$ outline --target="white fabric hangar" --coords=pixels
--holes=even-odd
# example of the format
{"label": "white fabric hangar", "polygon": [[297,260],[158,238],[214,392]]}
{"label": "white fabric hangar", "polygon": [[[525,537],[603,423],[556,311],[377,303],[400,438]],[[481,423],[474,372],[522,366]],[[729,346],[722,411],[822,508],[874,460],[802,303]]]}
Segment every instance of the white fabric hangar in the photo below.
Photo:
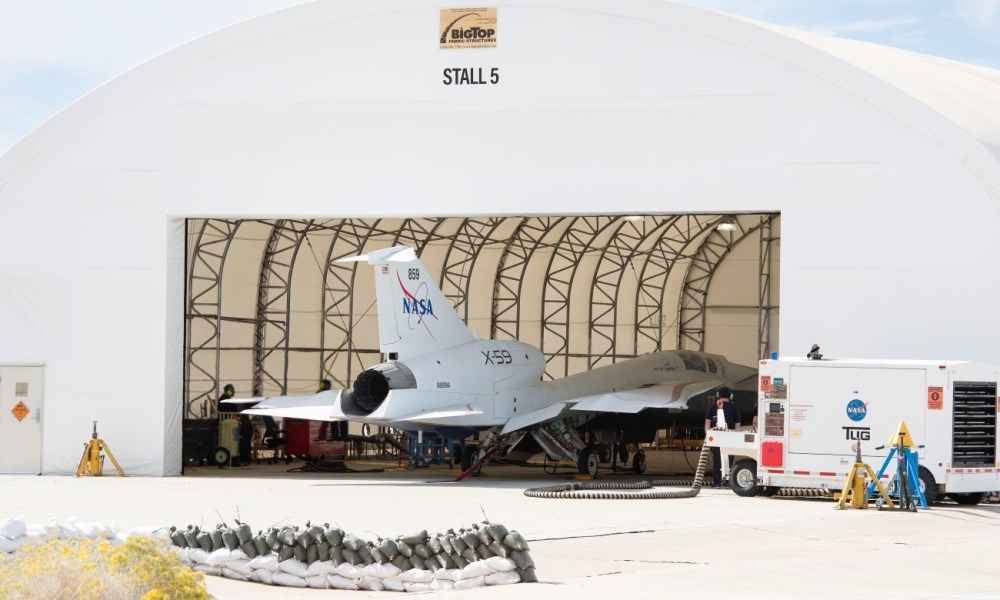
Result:
{"label": "white fabric hangar", "polygon": [[[190,316],[195,233],[206,224],[249,223],[233,244],[233,260],[242,254],[245,267],[230,266],[222,284],[234,307],[219,336],[255,315],[261,255],[277,224],[319,223],[328,230],[378,221],[388,230],[410,219],[443,220],[453,242],[464,219],[614,218],[637,215],[661,226],[673,215],[693,215],[706,236],[726,214],[780,231],[780,273],[759,265],[759,243],[740,255],[751,273],[717,282],[718,298],[747,292],[759,309],[734,326],[719,309],[707,349],[750,364],[763,353],[804,354],[815,341],[829,355],[878,358],[948,358],[1000,363],[996,346],[1000,208],[1000,72],[874,45],[817,36],[661,1],[496,1],[495,29],[483,43],[450,48],[441,23],[462,5],[405,0],[355,1],[306,4],[236,25],[177,48],[119,76],[61,112],[0,157],[0,366],[41,366],[44,407],[18,420],[9,407],[32,395],[0,372],[0,426],[37,420],[40,436],[24,443],[5,433],[2,454],[38,452],[36,473],[73,473],[93,422],[129,475],[176,475],[182,470],[181,421],[201,384],[210,395],[225,377],[241,377],[226,361],[251,369],[252,341],[239,341],[243,358],[222,358],[212,377],[200,378],[189,361],[199,326]],[[483,291],[486,309],[467,314],[483,336],[490,324],[491,269],[465,289]],[[321,361],[313,356],[309,373],[284,379],[264,390],[309,391]],[[676,305],[659,319],[675,329],[661,341],[665,348],[679,345]],[[363,314],[372,296],[360,274],[352,313]],[[570,309],[560,325],[591,330],[595,322]],[[757,297],[761,274],[772,279],[773,297]],[[329,240],[318,261],[344,255]],[[641,318],[634,313],[614,327],[629,332]],[[493,239],[514,235],[512,226],[496,224]],[[433,237],[412,240],[441,255]],[[759,327],[761,310],[776,322]],[[559,373],[588,366],[566,362]],[[365,240],[387,241],[386,231]],[[583,274],[589,288],[599,275]]]}

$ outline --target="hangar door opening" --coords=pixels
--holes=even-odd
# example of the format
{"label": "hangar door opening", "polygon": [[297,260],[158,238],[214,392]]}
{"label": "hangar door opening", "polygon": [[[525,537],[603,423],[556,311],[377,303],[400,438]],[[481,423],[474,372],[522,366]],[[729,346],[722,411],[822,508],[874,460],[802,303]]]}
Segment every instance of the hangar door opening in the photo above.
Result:
{"label": "hangar door opening", "polygon": [[360,371],[383,360],[379,350],[372,267],[365,263],[336,260],[398,245],[412,246],[469,327],[481,338],[516,339],[537,346],[547,358],[546,377],[552,379],[659,350],[690,349],[721,354],[738,363],[751,365],[770,352],[778,331],[780,215],[773,213],[743,214],[489,217],[305,219],[187,219],[184,419],[202,419],[215,416],[214,402],[227,382],[235,385],[238,397],[314,393],[320,379],[331,379],[335,388],[349,388]]}

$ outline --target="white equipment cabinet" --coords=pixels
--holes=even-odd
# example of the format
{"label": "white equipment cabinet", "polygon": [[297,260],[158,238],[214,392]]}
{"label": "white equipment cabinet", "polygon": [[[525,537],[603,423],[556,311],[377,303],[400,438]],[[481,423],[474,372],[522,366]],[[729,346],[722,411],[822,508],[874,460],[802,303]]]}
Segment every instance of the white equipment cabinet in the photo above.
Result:
{"label": "white equipment cabinet", "polygon": [[[772,495],[782,488],[818,488],[841,489],[855,459],[854,444],[860,442],[864,462],[877,469],[882,465],[899,422],[904,420],[914,443],[918,444],[920,482],[929,503],[945,494],[961,504],[977,504],[986,492],[1000,491],[1000,465],[997,454],[998,366],[972,362],[940,361],[815,360],[786,358],[760,361],[758,385],[758,432],[709,430],[707,445],[720,447],[726,471],[729,456],[735,457],[729,484],[741,496]],[[896,468],[890,466],[885,476],[893,474]]]}

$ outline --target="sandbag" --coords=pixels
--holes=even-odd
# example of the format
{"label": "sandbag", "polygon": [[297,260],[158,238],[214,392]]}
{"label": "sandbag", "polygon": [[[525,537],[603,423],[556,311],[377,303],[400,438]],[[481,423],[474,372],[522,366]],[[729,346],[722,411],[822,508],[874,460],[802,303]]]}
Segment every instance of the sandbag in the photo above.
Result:
{"label": "sandbag", "polygon": [[293,557],[297,560],[304,563],[308,562],[307,549],[297,544],[292,548]]}
{"label": "sandbag", "polygon": [[486,576],[485,581],[486,585],[506,585],[520,582],[520,575],[515,571],[510,571],[508,572],[496,572]]}
{"label": "sandbag", "polygon": [[515,564],[517,569],[521,570],[522,569],[534,568],[534,564],[529,554],[525,552],[513,550],[510,554],[510,558]]}
{"label": "sandbag", "polygon": [[390,563],[381,564],[375,563],[362,568],[364,575],[376,577],[380,579],[384,579],[398,576],[402,573],[401,569]]}
{"label": "sandbag", "polygon": [[322,589],[326,589],[329,587],[328,583],[327,576],[323,575],[324,576],[310,576],[305,578],[306,583],[308,588]]}
{"label": "sandbag", "polygon": [[387,561],[391,562],[399,553],[397,545],[395,541],[391,539],[385,539],[378,542],[378,547],[381,553],[385,556]]}
{"label": "sandbag", "polygon": [[12,518],[7,518],[9,519],[0,520],[0,538],[6,538],[9,540],[13,540],[26,535],[27,531],[26,523],[22,519]]}
{"label": "sandbag", "polygon": [[378,578],[370,576],[364,576],[359,579],[358,584],[358,588],[373,591],[384,591],[384,586],[382,580]]}
{"label": "sandbag", "polygon": [[480,542],[480,543],[484,545],[488,545],[494,541],[492,537],[489,532],[488,528],[484,526],[485,527],[479,527],[473,531]]}
{"label": "sandbag", "polygon": [[527,583],[535,583],[539,581],[535,573],[535,569],[533,568],[519,569],[517,570],[522,582]]}
{"label": "sandbag", "polygon": [[316,576],[333,574],[337,573],[336,566],[330,561],[315,561],[317,562],[310,563],[306,569],[305,574],[306,578]]}
{"label": "sandbag", "polygon": [[345,578],[339,575],[334,574],[327,577],[327,582],[331,588],[345,590],[358,590],[359,588],[358,584],[352,579]]}
{"label": "sandbag", "polygon": [[328,543],[332,546],[338,546],[342,544],[343,536],[343,530],[336,528],[332,528],[330,529],[326,529],[323,533],[324,537]]}
{"label": "sandbag", "polygon": [[506,558],[509,552],[506,546],[496,541],[494,541],[489,545],[489,549],[494,555]]}
{"label": "sandbag", "polygon": [[454,581],[446,580],[440,580],[436,579],[431,582],[430,586],[431,590],[450,590],[454,589],[455,585]]}
{"label": "sandbag", "polygon": [[467,579],[491,574],[494,571],[487,565],[485,561],[477,561],[472,562],[461,570],[460,579]]}
{"label": "sandbag", "polygon": [[432,554],[440,554],[443,550],[439,536],[436,535],[428,539],[427,546]]}
{"label": "sandbag", "polygon": [[359,578],[363,575],[363,568],[355,566],[348,562],[344,562],[336,566],[336,573],[341,576],[348,579],[355,580]]}
{"label": "sandbag", "polygon": [[404,583],[428,583],[433,580],[433,574],[429,571],[421,569],[410,569],[400,574],[399,577]]}
{"label": "sandbag", "polygon": [[480,559],[484,560],[493,556],[493,554],[488,544],[480,544],[476,549],[476,553]]}
{"label": "sandbag", "polygon": [[251,527],[245,523],[241,523],[236,530],[236,534],[239,542],[241,545],[251,540],[253,535]]}
{"label": "sandbag", "polygon": [[486,528],[493,540],[502,541],[509,533],[508,529],[504,525],[497,523],[490,523]]}
{"label": "sandbag", "polygon": [[279,562],[281,561],[288,560],[294,558],[294,547],[286,545],[281,545],[278,555]]}
{"label": "sandbag", "polygon": [[401,536],[401,540],[410,546],[414,546],[418,544],[425,543],[427,539],[428,535],[427,530],[422,530],[406,536]]}
{"label": "sandbag", "polygon": [[[224,547],[222,531],[216,529],[209,532],[210,537],[212,542],[212,549],[213,551],[218,549]],[[228,550],[232,550],[232,548],[227,548]]]}
{"label": "sandbag", "polygon": [[426,544],[421,543],[414,546],[414,554],[424,559],[430,558],[431,554],[430,550]]}
{"label": "sandbag", "polygon": [[399,577],[391,577],[393,578],[384,579],[383,582],[384,589],[390,591],[405,591],[404,584]]}
{"label": "sandbag", "polygon": [[23,535],[14,539],[9,539],[5,537],[0,537],[0,553],[9,553],[17,551],[24,544],[28,537]]}
{"label": "sandbag", "polygon": [[197,564],[192,567],[193,570],[201,572],[207,575],[217,576],[221,576],[222,573],[221,568],[212,566],[205,564]]}
{"label": "sandbag", "polygon": [[194,563],[203,565],[207,564],[209,554],[200,548],[193,547],[189,548],[188,555],[189,559]]}
{"label": "sandbag", "polygon": [[251,573],[248,580],[260,583],[264,583],[269,585],[273,584],[273,572],[269,570],[256,570]]}
{"label": "sandbag", "polygon": [[501,557],[492,557],[485,560],[485,562],[490,569],[495,572],[508,572],[513,571],[516,567],[515,563],[510,559]]}
{"label": "sandbag", "polygon": [[273,554],[260,556],[254,558],[249,561],[248,566],[255,570],[261,570],[276,571],[280,569],[278,565],[279,561],[277,556]]}
{"label": "sandbag", "polygon": [[221,567],[221,575],[226,578],[243,581],[249,580],[249,575],[244,573],[239,572],[229,568],[225,565]]}
{"label": "sandbag", "polygon": [[311,545],[307,548],[305,553],[306,557],[304,562],[307,564],[310,564],[319,560],[319,551],[317,545]]}
{"label": "sandbag", "polygon": [[413,555],[413,548],[403,540],[401,539],[396,542],[399,553],[408,558]]}
{"label": "sandbag", "polygon": [[454,589],[468,589],[485,586],[485,575],[466,579],[460,579],[454,583]]}
{"label": "sandbag", "polygon": [[455,554],[461,554],[463,550],[467,549],[467,546],[461,535],[453,535],[450,542]]}
{"label": "sandbag", "polygon": [[404,589],[408,592],[414,593],[431,591],[430,583],[420,583],[410,582],[408,583],[404,583]]}
{"label": "sandbag", "polygon": [[400,554],[395,557],[391,563],[402,571],[411,568],[411,565],[409,559],[401,554]]}
{"label": "sandbag", "polygon": [[278,563],[279,570],[303,579],[306,575],[307,566],[301,562],[295,559],[288,559]]}
{"label": "sandbag", "polygon": [[526,551],[530,549],[527,542],[519,532],[515,531],[511,531],[504,539],[503,543],[505,545],[513,550]]}
{"label": "sandbag", "polygon": [[254,568],[249,566],[250,560],[244,559],[236,559],[229,561],[223,565],[224,569],[228,569],[248,577],[254,570]]}
{"label": "sandbag", "polygon": [[442,568],[435,571],[433,575],[434,579],[442,579],[452,581],[458,581],[461,577],[461,569],[448,569]]}
{"label": "sandbag", "polygon": [[344,560],[352,565],[362,564],[363,562],[359,553],[354,550],[350,548],[345,546],[342,551]]}
{"label": "sandbag", "polygon": [[232,550],[241,545],[236,534],[236,533],[228,529],[221,534],[223,543],[227,549]]}
{"label": "sandbag", "polygon": [[303,588],[308,586],[304,578],[282,571],[273,573],[272,580],[273,584],[285,586]]}
{"label": "sandbag", "polygon": [[463,542],[466,547],[474,549],[476,547],[481,543],[479,539],[476,535],[475,531],[469,530],[465,530],[461,536]]}

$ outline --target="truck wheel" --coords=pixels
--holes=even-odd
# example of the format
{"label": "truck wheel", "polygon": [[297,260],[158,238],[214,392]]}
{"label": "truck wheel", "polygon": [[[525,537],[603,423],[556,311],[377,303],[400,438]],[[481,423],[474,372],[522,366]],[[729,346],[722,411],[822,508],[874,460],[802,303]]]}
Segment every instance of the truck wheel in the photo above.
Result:
{"label": "truck wheel", "polygon": [[929,470],[922,466],[919,466],[918,471],[920,489],[924,496],[928,506],[934,503],[938,497],[938,491],[936,482],[933,476]]}
{"label": "truck wheel", "polygon": [[780,492],[781,488],[776,486],[764,486],[759,489],[758,495],[764,497],[772,497],[776,495]]}
{"label": "truck wheel", "polygon": [[961,505],[971,506],[979,504],[985,497],[985,492],[974,492],[972,493],[952,493],[948,496],[958,504]]}
{"label": "truck wheel", "polygon": [[635,453],[633,457],[632,466],[634,473],[642,475],[646,470],[646,460],[645,451],[640,450]]}
{"label": "truck wheel", "polygon": [[734,492],[741,497],[752,497],[757,495],[761,488],[757,485],[756,470],[756,461],[749,459],[745,459],[736,462],[731,471],[730,478],[730,484]]}
{"label": "truck wheel", "polygon": [[598,468],[598,458],[590,448],[584,448],[579,454],[577,463],[578,469],[578,473],[591,476],[592,477],[596,475]]}
{"label": "truck wheel", "polygon": [[[465,446],[461,456],[460,465],[462,471],[464,472],[469,470],[477,460],[479,448],[477,445],[470,444]],[[472,475],[478,475],[481,471],[481,466],[472,472]]]}

